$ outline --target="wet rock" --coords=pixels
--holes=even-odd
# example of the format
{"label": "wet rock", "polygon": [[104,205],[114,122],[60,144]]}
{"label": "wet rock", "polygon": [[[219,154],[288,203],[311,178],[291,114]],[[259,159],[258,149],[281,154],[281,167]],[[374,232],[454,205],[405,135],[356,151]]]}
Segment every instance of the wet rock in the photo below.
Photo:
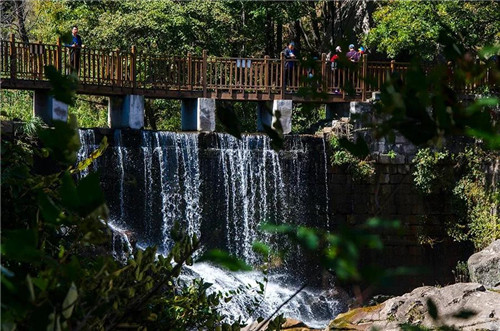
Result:
{"label": "wet rock", "polygon": [[472,255],[467,262],[471,281],[483,284],[487,287],[490,288],[500,285],[500,239],[495,241],[487,247],[481,251]]}
{"label": "wet rock", "polygon": [[[321,330],[308,327],[306,324],[298,320],[287,318],[283,324],[281,326],[281,330],[294,331],[306,331]],[[258,330],[259,328],[262,330],[266,330],[267,328],[267,324],[269,323],[265,323],[265,325],[260,325],[264,323],[264,322],[259,323],[255,322],[241,329],[243,331],[247,331]]]}
{"label": "wet rock", "polygon": [[[374,327],[380,330],[400,330],[400,325],[406,323],[429,328],[433,328],[445,325],[466,330],[500,330],[500,293],[488,290],[479,283],[459,283],[441,288],[428,286],[418,288],[409,293],[388,300],[378,305],[354,309],[340,315],[330,323],[329,330],[369,330]],[[437,317],[433,318],[429,312],[429,298],[436,305]],[[464,319],[456,314],[474,311],[474,315]]]}

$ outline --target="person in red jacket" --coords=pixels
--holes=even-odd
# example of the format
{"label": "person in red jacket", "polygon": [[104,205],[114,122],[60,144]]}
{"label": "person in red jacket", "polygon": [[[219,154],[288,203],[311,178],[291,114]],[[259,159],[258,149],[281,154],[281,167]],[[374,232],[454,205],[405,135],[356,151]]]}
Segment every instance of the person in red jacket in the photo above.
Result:
{"label": "person in red jacket", "polygon": [[328,59],[331,63],[331,69],[333,70],[337,69],[337,60],[339,59],[339,55],[340,55],[342,51],[340,46],[337,46],[334,53],[333,54],[329,53],[327,57]]}
{"label": "person in red jacket", "polygon": [[332,75],[331,74],[332,80],[332,86],[335,87],[334,93],[339,93],[338,83],[340,80],[340,76],[339,78],[340,73],[341,72],[337,71],[338,63],[339,58],[342,51],[340,46],[335,47],[335,53],[332,54],[332,52],[328,53],[327,57],[328,61],[330,61],[331,65]]}

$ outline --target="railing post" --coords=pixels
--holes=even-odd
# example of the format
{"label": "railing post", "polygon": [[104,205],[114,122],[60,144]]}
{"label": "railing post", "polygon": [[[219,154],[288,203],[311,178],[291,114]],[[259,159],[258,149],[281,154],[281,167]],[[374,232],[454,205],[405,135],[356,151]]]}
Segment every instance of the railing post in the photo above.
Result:
{"label": "railing post", "polygon": [[131,55],[130,70],[130,74],[132,82],[132,87],[134,90],[137,86],[136,67],[136,58],[137,50],[135,45],[134,44],[131,48]]}
{"label": "railing post", "polygon": [[202,70],[202,81],[203,93],[203,97],[206,98],[207,94],[207,72],[208,68],[207,63],[207,52],[204,48],[202,55],[203,55]]}
{"label": "railing post", "polygon": [[395,60],[391,60],[390,66],[390,70],[392,74],[395,70]]}
{"label": "railing post", "polygon": [[269,92],[270,90],[269,75],[269,58],[271,58],[267,55],[265,55],[264,58],[264,85],[266,92],[270,93]]}
{"label": "railing post", "polygon": [[62,48],[61,39],[59,36],[57,39],[56,62],[56,67],[59,72],[62,72]]}
{"label": "railing post", "polygon": [[367,54],[363,54],[362,61],[363,59],[362,66],[361,84],[362,88],[362,99],[363,101],[366,100],[366,85],[367,67],[368,60],[367,58]]}
{"label": "railing post", "polygon": [[191,52],[188,52],[187,57],[187,61],[188,69],[187,67],[188,73],[188,81],[187,79],[188,89],[191,90],[192,90],[192,57]]}
{"label": "railing post", "polygon": [[11,79],[16,79],[17,75],[17,58],[16,54],[17,52],[15,44],[15,35],[11,33],[10,44],[10,75]]}
{"label": "railing post", "polygon": [[280,65],[281,65],[280,69],[281,93],[280,92],[281,99],[283,99],[285,94],[286,83],[285,74],[285,57],[283,52],[281,53],[280,54]]}
{"label": "railing post", "polygon": [[38,79],[42,79],[43,77],[44,67],[43,69],[44,63],[44,58],[42,41],[38,41],[38,45],[36,46],[37,64],[37,75]]}
{"label": "railing post", "polygon": [[118,85],[121,86],[122,86],[122,64],[120,51],[118,48],[116,53],[117,69],[117,77]]}
{"label": "railing post", "polygon": [[323,53],[321,55],[321,90],[322,92],[326,91],[327,74],[326,65],[326,55],[327,54]]}

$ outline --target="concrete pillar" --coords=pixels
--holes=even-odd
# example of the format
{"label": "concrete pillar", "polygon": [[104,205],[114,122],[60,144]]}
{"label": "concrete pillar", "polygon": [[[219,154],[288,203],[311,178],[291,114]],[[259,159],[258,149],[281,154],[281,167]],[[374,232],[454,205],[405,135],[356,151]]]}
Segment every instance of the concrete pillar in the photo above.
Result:
{"label": "concrete pillar", "polygon": [[140,95],[128,95],[124,96],[109,97],[108,110],[108,124],[110,128],[123,128],[140,129],[144,127],[144,96]]}
{"label": "concrete pillar", "polygon": [[184,131],[215,131],[215,114],[216,104],[215,99],[205,98],[199,98],[195,99],[183,99],[181,105],[181,129]]}
{"label": "concrete pillar", "polygon": [[257,108],[257,130],[261,132],[264,131],[264,125],[272,127],[276,124],[279,119],[283,132],[283,134],[287,134],[291,132],[292,120],[292,109],[293,105],[292,100],[274,100],[271,109],[269,104],[265,102],[259,102]]}
{"label": "concrete pillar", "polygon": [[55,121],[61,121],[66,122],[68,117],[68,105],[56,99],[46,91],[35,90],[33,100],[33,115],[39,117],[46,123],[50,125]]}

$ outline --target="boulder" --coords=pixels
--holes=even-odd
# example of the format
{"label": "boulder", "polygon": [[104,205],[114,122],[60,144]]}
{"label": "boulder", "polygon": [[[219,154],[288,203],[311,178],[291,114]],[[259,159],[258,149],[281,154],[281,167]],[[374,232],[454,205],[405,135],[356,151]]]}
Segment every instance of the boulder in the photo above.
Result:
{"label": "boulder", "polygon": [[[401,330],[400,325],[405,323],[430,328],[434,328],[445,325],[466,330],[500,330],[500,292],[492,290],[487,290],[483,285],[476,283],[459,283],[440,288],[427,286],[418,288],[409,293],[388,300],[378,305],[354,309],[339,315],[329,324],[329,330],[370,330],[375,327],[381,330]],[[437,313],[437,318],[433,318],[429,312],[428,299],[432,300],[436,307]],[[474,315],[467,318],[461,318],[455,315],[473,310]]]}
{"label": "boulder", "polygon": [[491,288],[500,285],[500,239],[495,241],[483,250],[470,256],[467,262],[471,281],[480,283],[489,288]]}

